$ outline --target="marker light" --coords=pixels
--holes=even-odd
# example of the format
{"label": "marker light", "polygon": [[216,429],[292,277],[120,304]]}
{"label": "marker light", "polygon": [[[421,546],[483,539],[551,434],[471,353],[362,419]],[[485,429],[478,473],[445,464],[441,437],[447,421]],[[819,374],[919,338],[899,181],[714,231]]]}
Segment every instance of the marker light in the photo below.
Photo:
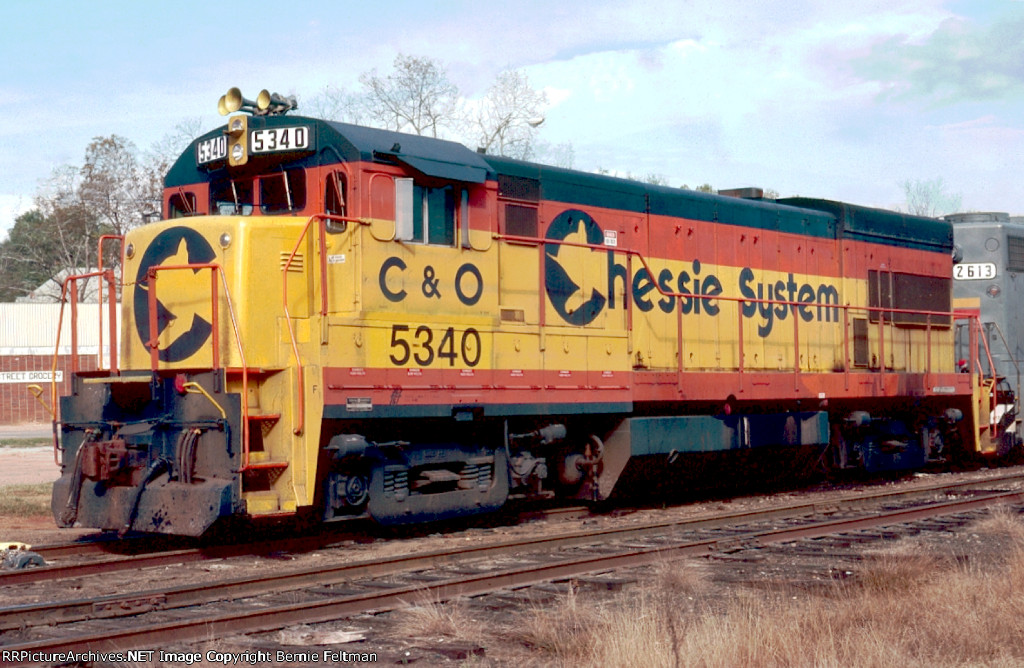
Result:
{"label": "marker light", "polygon": [[225,132],[228,136],[228,161],[230,166],[240,166],[246,164],[248,160],[247,139],[248,141],[248,117],[244,116],[235,116],[230,119]]}

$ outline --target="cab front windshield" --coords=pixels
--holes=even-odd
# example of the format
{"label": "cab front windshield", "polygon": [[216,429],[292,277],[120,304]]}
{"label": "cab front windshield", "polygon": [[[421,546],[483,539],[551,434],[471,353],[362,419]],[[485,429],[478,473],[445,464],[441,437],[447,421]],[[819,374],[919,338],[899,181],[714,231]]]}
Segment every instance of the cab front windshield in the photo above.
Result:
{"label": "cab front windshield", "polygon": [[258,210],[262,214],[276,214],[296,212],[303,210],[306,204],[306,177],[303,169],[282,169],[271,173],[222,180],[211,183],[211,210],[216,215],[253,215],[254,210]]}

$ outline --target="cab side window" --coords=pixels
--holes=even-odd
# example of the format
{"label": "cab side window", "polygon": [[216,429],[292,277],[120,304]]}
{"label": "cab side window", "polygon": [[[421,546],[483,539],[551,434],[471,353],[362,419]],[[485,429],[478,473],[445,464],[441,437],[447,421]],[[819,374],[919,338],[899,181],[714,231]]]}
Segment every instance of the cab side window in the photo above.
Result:
{"label": "cab side window", "polygon": [[402,241],[435,245],[443,245],[454,246],[456,238],[456,190],[453,186],[432,187],[417,183],[411,178],[396,178],[395,182],[396,192],[396,238]]}
{"label": "cab side window", "polygon": [[197,200],[195,194],[190,192],[181,191],[172,195],[169,199],[168,205],[169,211],[166,217],[170,219],[197,215]]}
{"label": "cab side window", "polygon": [[[326,178],[324,204],[324,212],[329,215],[347,217],[347,180],[344,172],[336,171],[329,174]],[[347,221],[327,220],[325,229],[330,233],[338,233],[347,230]]]}
{"label": "cab side window", "polygon": [[347,181],[345,175],[341,172],[333,172],[328,175],[326,184],[325,201],[325,213],[330,215],[347,216]]}

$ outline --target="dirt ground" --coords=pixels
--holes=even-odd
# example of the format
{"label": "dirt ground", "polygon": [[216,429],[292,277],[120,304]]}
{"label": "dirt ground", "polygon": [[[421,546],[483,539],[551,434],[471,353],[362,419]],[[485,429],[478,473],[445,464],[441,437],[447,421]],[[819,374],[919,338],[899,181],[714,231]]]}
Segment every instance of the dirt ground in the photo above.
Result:
{"label": "dirt ground", "polygon": [[[61,470],[55,462],[52,446],[35,447],[0,447],[0,494],[12,493],[8,488],[13,485],[33,485],[54,482],[59,476]],[[91,531],[58,529],[51,514],[47,513],[33,516],[0,516],[0,542],[7,541],[26,542],[30,544],[46,544],[69,540]],[[46,437],[50,427],[36,428],[27,427],[5,427],[0,430],[0,438],[27,438]]]}
{"label": "dirt ground", "polygon": [[0,487],[18,484],[28,484],[47,483],[55,481],[60,476],[60,467],[55,463],[53,448],[44,446],[42,447],[16,448],[0,447]]}

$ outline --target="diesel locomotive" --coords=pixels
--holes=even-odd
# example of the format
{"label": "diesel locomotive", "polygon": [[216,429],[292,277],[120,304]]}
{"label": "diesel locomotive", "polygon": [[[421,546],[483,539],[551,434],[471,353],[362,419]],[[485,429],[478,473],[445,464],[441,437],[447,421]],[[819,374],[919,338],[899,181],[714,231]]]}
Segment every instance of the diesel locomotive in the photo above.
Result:
{"label": "diesel locomotive", "polygon": [[[72,370],[70,393],[58,400],[60,476],[53,487],[52,506],[57,524],[199,536],[222,518],[303,517],[325,522],[369,517],[384,524],[424,521],[496,510],[512,498],[552,496],[600,501],[621,492],[679,488],[714,466],[729,475],[810,461],[866,470],[917,468],[962,454],[995,453],[1001,436],[990,418],[994,379],[981,371],[977,304],[953,304],[953,233],[951,223],[816,198],[765,199],[754,189],[714,196],[488,155],[453,142],[288,114],[295,102],[266,92],[250,103],[234,88],[220,103],[228,123],[196,139],[166,174],[162,220],[132,229],[121,241],[121,279],[102,269],[111,308],[121,308],[120,347],[102,370]],[[966,335],[970,373],[958,372],[956,333]]]}
{"label": "diesel locomotive", "polygon": [[[1020,425],[1021,361],[1024,357],[1024,288],[1019,280],[1024,270],[1024,220],[997,212],[975,212],[948,215],[944,218],[954,224],[954,297],[975,301],[979,306],[981,329],[976,344],[989,352],[978,359],[983,365],[983,372],[996,378],[996,400],[990,421],[1001,425],[1002,444],[999,454],[1009,454],[1020,445],[1021,433]],[[969,334],[961,327],[956,334],[957,357],[966,364],[972,343]]]}

